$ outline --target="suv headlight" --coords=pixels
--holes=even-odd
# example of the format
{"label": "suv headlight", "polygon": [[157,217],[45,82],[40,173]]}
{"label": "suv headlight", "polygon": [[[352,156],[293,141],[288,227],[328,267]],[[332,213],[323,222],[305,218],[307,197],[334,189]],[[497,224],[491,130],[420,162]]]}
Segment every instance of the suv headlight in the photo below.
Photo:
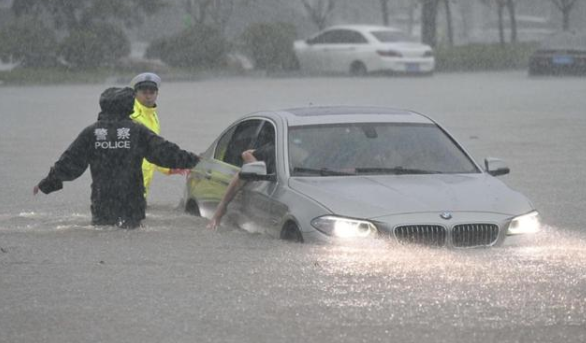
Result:
{"label": "suv headlight", "polygon": [[539,231],[541,226],[539,214],[536,210],[527,214],[516,217],[512,219],[509,225],[507,233],[509,235],[535,233]]}
{"label": "suv headlight", "polygon": [[312,220],[311,225],[320,231],[328,235],[343,238],[363,238],[376,236],[377,231],[376,226],[372,223],[368,221],[354,219],[334,216],[322,216]]}

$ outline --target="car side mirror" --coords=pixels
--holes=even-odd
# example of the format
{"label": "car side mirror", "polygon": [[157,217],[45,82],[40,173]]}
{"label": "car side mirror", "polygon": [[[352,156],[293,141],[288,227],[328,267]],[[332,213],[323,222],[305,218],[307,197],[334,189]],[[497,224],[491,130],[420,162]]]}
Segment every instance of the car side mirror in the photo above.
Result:
{"label": "car side mirror", "polygon": [[267,170],[266,165],[264,161],[256,161],[254,162],[247,163],[243,165],[239,174],[239,178],[246,181],[272,181],[276,179],[274,174],[267,174]]}
{"label": "car side mirror", "polygon": [[485,168],[486,172],[491,175],[494,176],[506,175],[511,171],[505,162],[501,160],[496,158],[491,158],[489,157],[484,159]]}

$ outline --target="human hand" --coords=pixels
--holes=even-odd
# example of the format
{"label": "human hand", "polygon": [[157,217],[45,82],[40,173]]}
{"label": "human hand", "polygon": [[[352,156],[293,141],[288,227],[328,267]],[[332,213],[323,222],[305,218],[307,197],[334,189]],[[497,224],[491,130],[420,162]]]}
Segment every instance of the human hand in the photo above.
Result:
{"label": "human hand", "polygon": [[215,218],[214,218],[213,217],[207,225],[206,228],[213,231],[217,231],[218,226],[219,228],[220,220]]}
{"label": "human hand", "polygon": [[225,207],[221,202],[216,209],[215,213],[206,227],[206,228],[211,230],[216,231],[220,225],[221,220],[226,211]]}
{"label": "human hand", "polygon": [[181,175],[185,176],[189,175],[190,171],[190,169],[170,169],[169,171],[169,175]]}
{"label": "human hand", "polygon": [[38,194],[39,190],[39,186],[37,185],[35,185],[33,189],[33,195],[36,196]]}

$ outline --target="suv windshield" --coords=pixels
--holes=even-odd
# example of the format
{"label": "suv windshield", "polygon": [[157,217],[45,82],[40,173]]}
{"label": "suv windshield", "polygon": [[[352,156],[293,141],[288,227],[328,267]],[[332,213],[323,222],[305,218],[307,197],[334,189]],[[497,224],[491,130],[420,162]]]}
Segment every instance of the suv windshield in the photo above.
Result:
{"label": "suv windshield", "polygon": [[354,124],[319,125],[290,127],[288,136],[289,160],[290,172],[292,176],[330,176],[353,175],[385,175],[455,173],[475,173],[479,171],[469,157],[438,126],[431,124],[360,123]]}

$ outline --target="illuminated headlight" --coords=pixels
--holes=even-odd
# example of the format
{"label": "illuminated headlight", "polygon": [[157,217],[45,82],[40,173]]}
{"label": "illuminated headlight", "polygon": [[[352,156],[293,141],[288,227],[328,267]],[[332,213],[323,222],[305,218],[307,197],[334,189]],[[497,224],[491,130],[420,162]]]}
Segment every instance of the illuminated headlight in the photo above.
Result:
{"label": "illuminated headlight", "polygon": [[535,211],[530,213],[516,217],[510,222],[508,230],[508,235],[535,233],[540,230],[540,220],[538,212]]}
{"label": "illuminated headlight", "polygon": [[376,235],[377,230],[374,224],[368,221],[332,216],[322,216],[324,217],[319,217],[312,220],[311,225],[320,231],[328,235],[343,238],[359,238],[372,237]]}

